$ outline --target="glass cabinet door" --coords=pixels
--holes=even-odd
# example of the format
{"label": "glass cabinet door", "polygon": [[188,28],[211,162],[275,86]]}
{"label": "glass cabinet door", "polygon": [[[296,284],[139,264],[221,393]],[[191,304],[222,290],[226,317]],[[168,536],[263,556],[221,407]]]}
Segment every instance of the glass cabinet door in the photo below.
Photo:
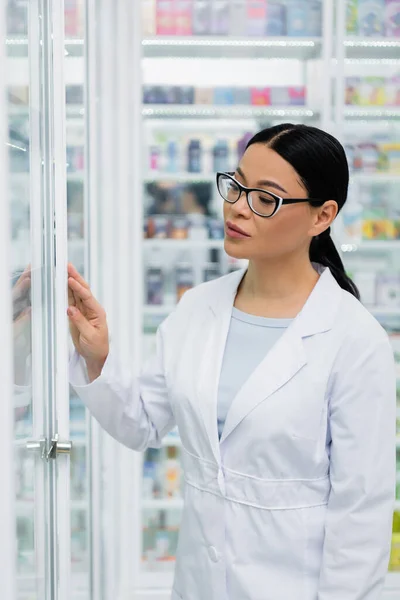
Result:
{"label": "glass cabinet door", "polygon": [[43,123],[43,114],[41,106],[41,82],[39,77],[40,49],[39,7],[33,1],[29,15],[27,3],[10,2],[7,8],[7,42],[8,150],[11,247],[10,282],[12,293],[14,392],[13,396],[14,414],[15,475],[17,554],[17,600],[51,599],[51,584],[49,576],[51,567],[51,554],[49,546],[49,502],[47,473],[41,455],[46,449],[40,442],[46,431],[46,395],[49,373],[45,358],[48,339],[48,307],[45,299],[49,276],[44,262],[43,237],[44,200],[42,164],[43,156],[40,135]]}

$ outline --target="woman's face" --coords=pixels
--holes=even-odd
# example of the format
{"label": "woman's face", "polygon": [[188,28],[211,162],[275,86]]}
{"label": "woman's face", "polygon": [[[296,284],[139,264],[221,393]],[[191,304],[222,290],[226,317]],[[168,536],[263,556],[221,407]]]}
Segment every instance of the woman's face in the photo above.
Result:
{"label": "woman's face", "polygon": [[[322,208],[313,208],[308,202],[289,205],[283,205],[272,218],[264,218],[252,213],[244,193],[239,200],[234,204],[224,203],[225,239],[225,251],[232,257],[253,260],[279,258],[298,252],[307,252],[312,238],[326,229],[336,216],[337,204],[332,201],[326,202]],[[257,143],[249,147],[244,154],[234,175],[235,179],[247,187],[264,189],[284,198],[307,198],[308,195],[297,173],[292,166],[273,150],[262,144]],[[227,231],[227,221],[244,231],[249,237],[232,238]]]}

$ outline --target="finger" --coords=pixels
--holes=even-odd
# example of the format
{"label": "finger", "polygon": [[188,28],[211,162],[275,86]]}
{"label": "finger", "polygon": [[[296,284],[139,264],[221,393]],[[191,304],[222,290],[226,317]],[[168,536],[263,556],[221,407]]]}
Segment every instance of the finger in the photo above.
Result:
{"label": "finger", "polygon": [[94,329],[87,320],[82,314],[76,307],[69,307],[67,311],[70,321],[75,325],[78,330],[86,339],[90,339]]}
{"label": "finger", "polygon": [[90,289],[89,285],[72,264],[73,263],[68,263],[68,272],[69,276],[73,278],[84,287],[88,289]]}
{"label": "finger", "polygon": [[72,289],[76,298],[78,298],[83,303],[85,307],[97,314],[101,311],[102,307],[101,306],[94,297],[91,292],[90,289],[86,288],[74,279],[69,277],[68,283]]}
{"label": "finger", "polygon": [[76,301],[74,293],[70,286],[68,284],[68,302],[69,306],[76,306]]}

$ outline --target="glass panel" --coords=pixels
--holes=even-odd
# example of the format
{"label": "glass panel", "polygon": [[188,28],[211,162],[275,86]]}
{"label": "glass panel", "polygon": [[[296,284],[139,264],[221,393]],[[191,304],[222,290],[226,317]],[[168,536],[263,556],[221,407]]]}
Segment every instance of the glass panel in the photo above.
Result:
{"label": "glass panel", "polygon": [[[7,35],[8,57],[7,71],[8,87],[9,178],[11,209],[11,230],[12,244],[11,283],[13,290],[13,327],[15,446],[16,488],[17,580],[17,599],[41,600],[48,598],[46,580],[45,526],[47,507],[44,491],[44,481],[40,454],[27,450],[26,444],[28,440],[37,439],[44,433],[44,379],[46,374],[42,359],[44,349],[46,316],[42,299],[42,286],[45,274],[41,251],[42,236],[40,228],[43,200],[41,193],[41,152],[37,133],[41,122],[39,98],[39,72],[34,83],[30,79],[30,64],[38,58],[39,40],[37,35],[37,47],[29,47],[28,34],[28,8],[27,3],[11,2],[7,4]],[[31,15],[30,24],[36,19],[39,28],[39,15]]]}
{"label": "glass panel", "polygon": [[[359,288],[363,302],[387,331],[391,340],[397,365],[397,470],[396,503],[393,524],[392,549],[389,570],[400,572],[400,252],[400,213],[398,200],[400,189],[400,125],[398,69],[398,60],[400,47],[400,30],[396,25],[397,14],[395,4],[383,12],[358,8],[356,0],[347,0],[344,44],[347,58],[343,73],[345,94],[344,101],[345,132],[344,141],[351,173],[349,197],[342,215],[342,230],[341,241],[345,266]],[[400,580],[397,573],[387,581],[399,594]]]}
{"label": "glass panel", "polygon": [[[65,0],[65,25],[66,51],[65,55],[66,99],[67,187],[68,234],[68,258],[85,278],[87,275],[87,266],[85,262],[85,205],[86,201],[85,188],[85,161],[84,81],[85,65],[84,22],[85,0]],[[84,406],[70,387],[70,433],[73,444],[71,459],[71,529],[72,593],[73,599],[90,600],[90,557],[89,552],[90,512],[89,425]]]}

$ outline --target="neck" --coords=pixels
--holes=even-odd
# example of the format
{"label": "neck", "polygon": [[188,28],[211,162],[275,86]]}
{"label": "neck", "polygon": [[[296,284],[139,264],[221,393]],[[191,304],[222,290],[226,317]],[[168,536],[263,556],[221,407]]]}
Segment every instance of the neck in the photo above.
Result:
{"label": "neck", "polygon": [[318,274],[314,269],[308,256],[272,261],[250,261],[247,273],[243,280],[236,297],[235,306],[241,310],[255,315],[280,318],[294,318],[302,308],[319,278]]}

